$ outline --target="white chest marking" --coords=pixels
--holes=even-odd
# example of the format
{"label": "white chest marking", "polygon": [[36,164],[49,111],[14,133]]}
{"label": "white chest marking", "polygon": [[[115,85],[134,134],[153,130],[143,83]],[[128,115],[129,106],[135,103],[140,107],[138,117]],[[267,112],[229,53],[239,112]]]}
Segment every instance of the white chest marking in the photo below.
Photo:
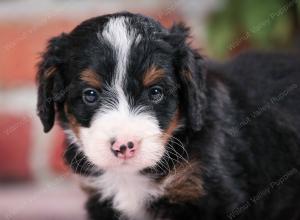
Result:
{"label": "white chest marking", "polygon": [[159,196],[163,192],[146,177],[142,176],[138,174],[118,172],[107,172],[101,176],[101,178],[97,181],[101,190],[102,199],[108,199],[112,198],[113,207],[126,215],[131,219],[149,219],[146,212],[145,207],[146,203],[152,199]]}

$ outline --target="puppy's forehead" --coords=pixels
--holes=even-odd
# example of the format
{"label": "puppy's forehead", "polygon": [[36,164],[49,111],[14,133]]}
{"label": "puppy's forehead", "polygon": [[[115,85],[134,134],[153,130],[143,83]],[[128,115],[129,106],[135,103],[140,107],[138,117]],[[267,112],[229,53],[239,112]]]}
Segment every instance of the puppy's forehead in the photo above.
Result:
{"label": "puppy's forehead", "polygon": [[[85,22],[78,26],[72,33],[73,56],[75,61],[80,60],[83,62],[73,62],[74,65],[70,65],[71,71],[83,75],[80,79],[87,79],[87,75],[82,73],[89,69],[100,77],[90,77],[91,74],[88,75],[88,85],[108,88],[114,91],[122,89],[126,96],[130,96],[130,93],[139,93],[145,85],[149,85],[149,83],[144,83],[151,81],[153,77],[149,77],[145,81],[146,73],[162,73],[158,70],[162,67],[169,70],[171,56],[167,56],[171,53],[166,50],[166,43],[161,38],[161,34],[170,32],[153,19],[134,14],[126,13],[121,13],[116,15],[108,15],[95,18]],[[98,78],[102,80],[98,84],[94,83]],[[159,71],[151,71],[155,69]]]}
{"label": "puppy's forehead", "polygon": [[121,17],[117,17],[109,19],[109,20],[104,27],[102,33],[103,38],[109,43],[113,50],[115,57],[116,62],[115,73],[115,79],[114,83],[119,84],[125,80],[125,76],[127,68],[128,60],[130,53],[130,49],[133,43],[138,43],[141,37],[137,32],[135,28],[130,27],[129,22],[129,18],[123,16]]}
{"label": "puppy's forehead", "polygon": [[[114,67],[114,71],[111,73],[113,77],[111,83],[114,87],[119,89],[123,87],[128,83],[128,79],[132,77],[136,77],[140,78],[143,74],[145,78],[145,75],[149,72],[155,72],[148,69],[155,67],[152,62],[146,69],[140,68],[138,71],[134,71],[132,67],[143,66],[142,63],[138,62],[135,56],[139,53],[141,58],[146,54],[137,51],[136,49],[143,39],[143,43],[145,44],[145,39],[150,39],[152,35],[156,32],[164,31],[164,29],[156,24],[155,21],[149,20],[142,20],[138,18],[140,17],[135,15],[133,16],[121,16],[111,17],[104,25],[101,32],[96,34],[101,34],[100,40],[104,41],[108,44],[111,49],[113,53]],[[136,75],[136,72],[140,73]],[[135,74],[133,76],[133,71]]]}

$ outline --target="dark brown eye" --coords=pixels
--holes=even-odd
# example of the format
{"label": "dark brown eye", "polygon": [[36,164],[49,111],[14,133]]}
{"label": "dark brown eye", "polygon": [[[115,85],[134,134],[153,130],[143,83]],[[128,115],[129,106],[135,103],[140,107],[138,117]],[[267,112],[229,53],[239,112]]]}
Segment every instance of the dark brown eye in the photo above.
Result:
{"label": "dark brown eye", "polygon": [[98,93],[95,89],[87,88],[89,89],[85,89],[83,92],[83,96],[82,94],[83,100],[86,104],[92,105],[90,104],[94,104],[98,101],[99,97]]}
{"label": "dark brown eye", "polygon": [[159,104],[160,100],[161,102],[164,96],[163,92],[163,88],[159,86],[154,86],[150,88],[148,94],[150,102],[151,101],[157,104],[158,102]]}

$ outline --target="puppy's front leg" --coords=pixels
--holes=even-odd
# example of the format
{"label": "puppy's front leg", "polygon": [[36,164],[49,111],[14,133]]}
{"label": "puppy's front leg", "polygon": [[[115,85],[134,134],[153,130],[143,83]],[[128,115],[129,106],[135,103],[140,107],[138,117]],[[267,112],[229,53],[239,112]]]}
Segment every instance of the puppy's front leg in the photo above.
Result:
{"label": "puppy's front leg", "polygon": [[120,218],[120,213],[113,209],[110,201],[107,200],[103,201],[100,200],[100,196],[98,195],[92,195],[88,200],[86,204],[86,208],[88,213],[89,219],[90,220],[119,220]]}

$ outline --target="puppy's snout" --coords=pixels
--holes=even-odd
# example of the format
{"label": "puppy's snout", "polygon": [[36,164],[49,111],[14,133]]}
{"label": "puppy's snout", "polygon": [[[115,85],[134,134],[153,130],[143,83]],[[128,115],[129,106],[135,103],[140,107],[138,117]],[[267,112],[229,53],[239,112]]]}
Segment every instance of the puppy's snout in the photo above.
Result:
{"label": "puppy's snout", "polygon": [[135,154],[138,147],[139,143],[137,140],[128,138],[129,139],[123,138],[119,138],[121,139],[113,139],[111,142],[111,149],[115,156],[122,159],[127,159],[132,158]]}

